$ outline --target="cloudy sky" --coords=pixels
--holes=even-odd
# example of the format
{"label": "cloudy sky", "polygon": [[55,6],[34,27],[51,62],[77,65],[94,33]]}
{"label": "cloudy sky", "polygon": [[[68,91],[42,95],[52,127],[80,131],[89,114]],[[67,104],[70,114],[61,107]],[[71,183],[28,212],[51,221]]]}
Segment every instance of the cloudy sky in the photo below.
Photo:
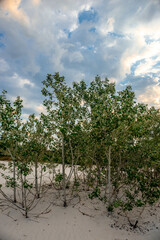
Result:
{"label": "cloudy sky", "polygon": [[43,111],[42,98],[41,92],[42,82],[46,77],[47,73],[54,74],[56,71],[65,76],[67,83],[70,84],[74,81],[84,80],[88,83],[93,80],[98,73],[102,78],[107,77],[112,81],[116,82],[117,89],[124,89],[126,85],[131,84],[136,94],[137,101],[145,103],[160,108],[160,0],[52,0],[0,0],[0,91],[4,89],[8,91],[8,97],[14,101],[16,96],[20,95],[24,101],[24,117],[34,112],[37,114]]}

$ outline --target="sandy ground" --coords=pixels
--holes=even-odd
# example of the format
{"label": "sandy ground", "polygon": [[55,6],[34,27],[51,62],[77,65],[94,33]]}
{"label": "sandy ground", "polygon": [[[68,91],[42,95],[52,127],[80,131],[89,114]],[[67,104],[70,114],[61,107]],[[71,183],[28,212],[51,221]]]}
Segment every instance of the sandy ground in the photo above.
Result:
{"label": "sandy ground", "polygon": [[[51,187],[40,200],[34,209],[29,214],[29,218],[26,219],[18,209],[9,204],[0,196],[0,240],[45,240],[88,240],[160,240],[160,207],[158,204],[153,207],[147,207],[142,216],[139,222],[139,228],[133,230],[128,224],[126,217],[118,210],[109,215],[103,203],[97,199],[92,200],[88,198],[88,192],[80,191],[78,196],[75,191],[74,197],[67,193],[68,207],[64,209],[62,201],[62,192],[60,195],[54,190]],[[3,186],[3,190],[10,195],[13,191]],[[139,210],[135,208],[132,218],[137,214]],[[4,184],[4,180],[0,176],[0,183]]]}

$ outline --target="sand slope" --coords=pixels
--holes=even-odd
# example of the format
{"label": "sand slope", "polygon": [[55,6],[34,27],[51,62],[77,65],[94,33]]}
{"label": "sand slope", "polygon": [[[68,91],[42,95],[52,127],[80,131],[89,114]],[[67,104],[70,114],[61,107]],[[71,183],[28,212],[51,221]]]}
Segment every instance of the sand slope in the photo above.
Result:
{"label": "sand slope", "polygon": [[[29,218],[26,219],[21,212],[10,204],[3,200],[2,196],[0,196],[0,240],[54,240],[128,240],[160,240],[160,204],[153,207],[147,207],[142,216],[139,223],[139,228],[135,230],[131,229],[125,217],[121,214],[119,210],[110,215],[108,215],[105,205],[97,199],[92,200],[88,198],[88,192],[82,191],[78,193],[74,192],[74,197],[69,192],[67,193],[68,207],[64,209],[62,199],[62,191],[60,195],[52,188],[50,188],[31,212],[29,212]],[[12,190],[8,189],[3,186],[3,190],[8,194],[12,195]],[[0,177],[0,182],[4,184],[4,180]],[[137,209],[134,210],[133,216],[137,213]]]}

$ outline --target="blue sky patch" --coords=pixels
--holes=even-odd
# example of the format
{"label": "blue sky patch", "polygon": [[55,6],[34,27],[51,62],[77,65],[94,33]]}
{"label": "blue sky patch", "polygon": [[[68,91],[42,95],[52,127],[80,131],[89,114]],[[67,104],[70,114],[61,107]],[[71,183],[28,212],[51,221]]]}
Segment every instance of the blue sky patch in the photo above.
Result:
{"label": "blue sky patch", "polygon": [[5,47],[4,43],[2,41],[3,37],[4,39],[4,34],[2,33],[0,33],[0,48],[1,48]]}
{"label": "blue sky patch", "polygon": [[89,50],[93,50],[94,48],[94,46],[88,46],[87,49]]}
{"label": "blue sky patch", "polygon": [[153,68],[160,68],[160,61],[158,61],[154,66],[153,64]]}
{"label": "blue sky patch", "polygon": [[95,29],[97,28],[93,27],[89,29],[89,32],[93,32],[93,33],[97,30]]}
{"label": "blue sky patch", "polygon": [[1,41],[0,44],[0,48],[4,48],[5,46]]}
{"label": "blue sky patch", "polygon": [[89,23],[89,21],[93,22],[97,22],[98,18],[98,15],[96,11],[92,8],[93,9],[91,9],[87,11],[83,11],[79,13],[78,19],[80,24],[84,21],[88,21]]}
{"label": "blue sky patch", "polygon": [[123,38],[124,36],[124,35],[119,33],[113,32],[109,32],[108,34],[112,37],[119,38]]}
{"label": "blue sky patch", "polygon": [[63,30],[67,35],[68,38],[71,38],[72,32],[71,32],[67,29],[63,29]]}

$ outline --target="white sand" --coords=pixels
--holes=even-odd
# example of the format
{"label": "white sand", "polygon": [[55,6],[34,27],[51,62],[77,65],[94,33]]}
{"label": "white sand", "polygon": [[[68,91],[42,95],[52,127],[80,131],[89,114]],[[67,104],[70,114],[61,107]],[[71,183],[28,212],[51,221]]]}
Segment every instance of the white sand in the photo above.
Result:
{"label": "white sand", "polygon": [[[109,216],[108,215],[104,204],[97,199],[92,200],[88,199],[88,192],[79,192],[80,198],[75,196],[72,200],[68,192],[68,207],[64,209],[61,198],[62,196],[59,197],[56,191],[50,188],[48,191],[33,210],[29,214],[29,218],[27,219],[16,209],[6,202],[6,206],[0,206],[0,240],[24,240],[22,239],[31,240],[80,240],[146,240],[160,240],[160,208],[157,203],[157,207],[148,207],[143,214],[139,224],[140,228],[141,229],[131,230],[127,222],[126,218],[120,215],[116,212]],[[12,193],[12,190],[6,189],[3,185],[3,190],[10,194]],[[4,183],[2,177],[0,177],[0,183]],[[5,205],[5,202],[1,200],[1,204]],[[41,212],[45,211],[49,213],[44,214]],[[41,215],[36,217],[38,213],[42,213]],[[1,195],[0,199],[2,199]]]}

